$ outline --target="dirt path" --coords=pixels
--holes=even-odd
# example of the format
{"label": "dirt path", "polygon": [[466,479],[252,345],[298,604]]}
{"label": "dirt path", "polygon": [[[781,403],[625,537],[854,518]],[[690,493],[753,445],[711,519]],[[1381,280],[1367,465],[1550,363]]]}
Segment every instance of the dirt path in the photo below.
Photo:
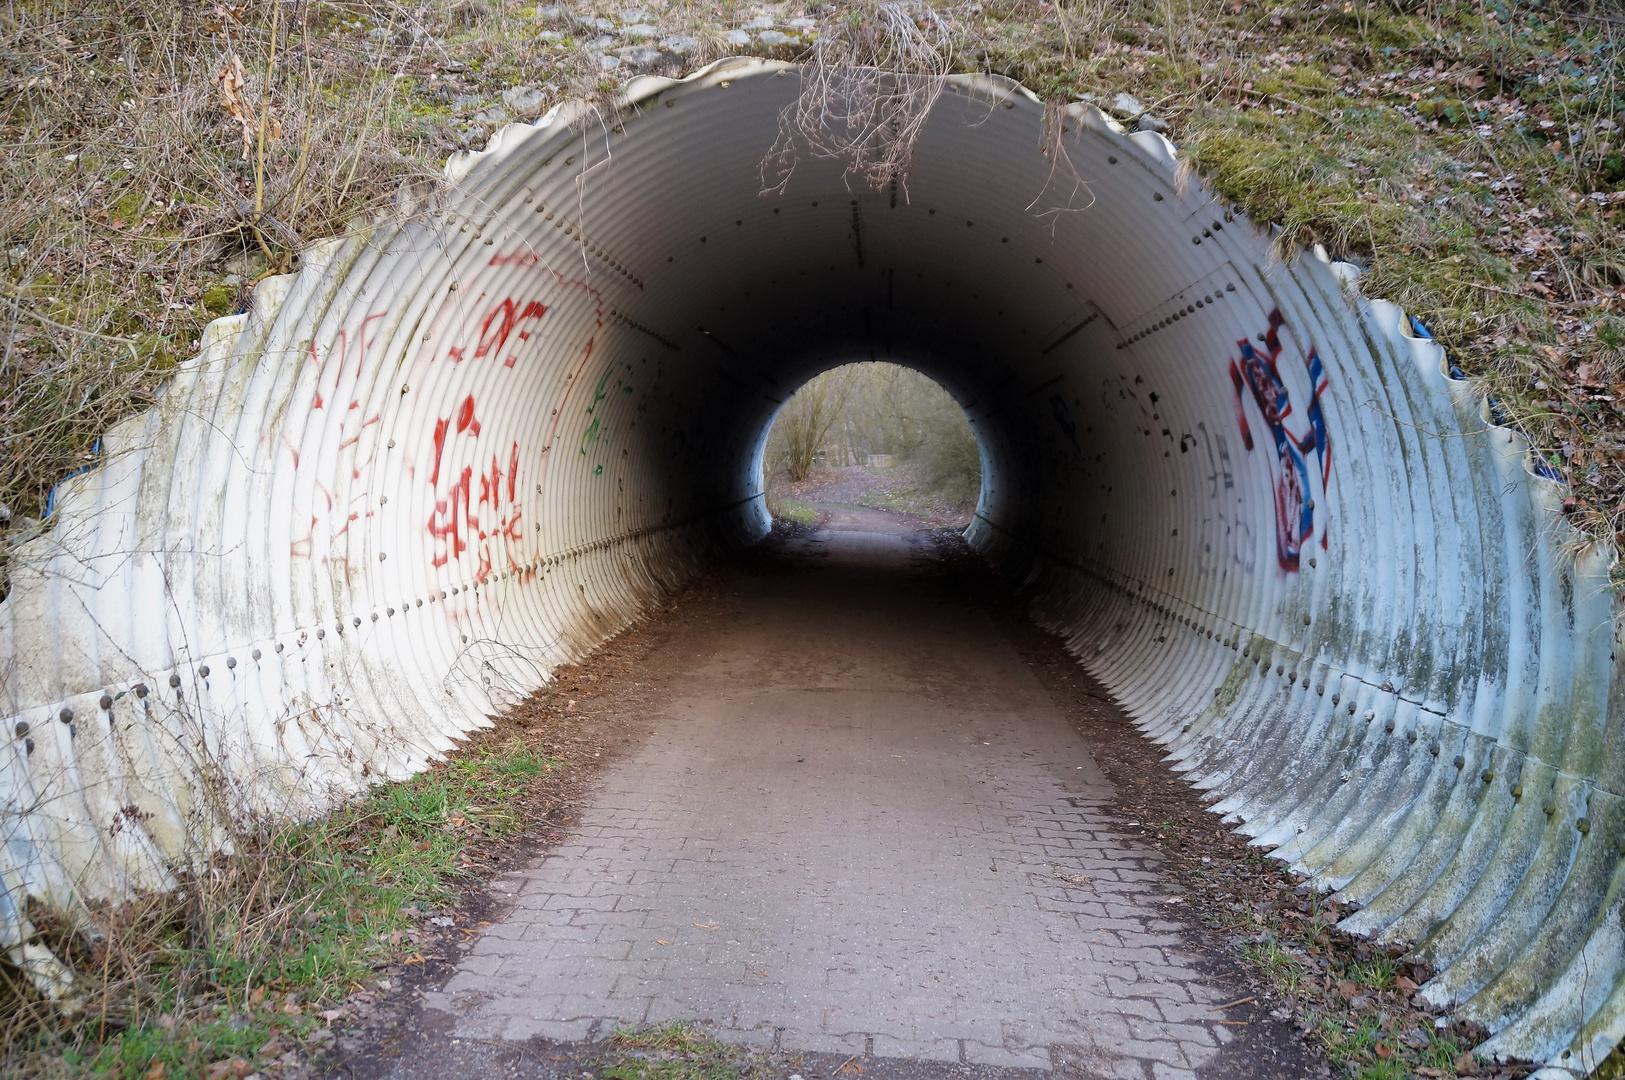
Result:
{"label": "dirt path", "polygon": [[804,1076],[857,1055],[875,1076],[894,1072],[1042,1070],[1134,1080],[1313,1075],[1321,1070],[1285,1023],[1242,1023],[1218,1007],[1250,993],[1180,919],[1181,892],[1111,804],[1114,792],[1078,726],[1075,706],[1035,675],[1030,628],[1007,618],[1009,598],[968,594],[930,535],[899,514],[825,505],[823,527],[727,570],[716,584],[716,609],[655,645],[640,664],[641,743],[610,764],[570,833],[537,862],[494,881],[491,898],[506,909],[472,941],[442,985],[425,988],[406,1038],[364,1072],[398,1077],[555,1074],[616,1025],[699,1019],[722,1040],[791,1054]]}

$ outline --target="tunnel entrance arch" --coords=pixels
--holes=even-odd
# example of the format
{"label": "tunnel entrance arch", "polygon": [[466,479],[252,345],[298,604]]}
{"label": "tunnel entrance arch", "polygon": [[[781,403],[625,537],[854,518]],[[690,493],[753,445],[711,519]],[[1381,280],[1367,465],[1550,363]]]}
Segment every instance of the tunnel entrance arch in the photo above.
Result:
{"label": "tunnel entrance arch", "polygon": [[[4,774],[22,812],[7,838],[0,926],[9,945],[30,934],[18,897],[54,902],[167,884],[166,863],[186,851],[183,823],[203,797],[172,745],[195,733],[233,763],[235,798],[302,813],[380,777],[407,775],[636,615],[650,596],[767,528],[754,457],[760,432],[790,386],[833,361],[879,348],[952,384],[982,435],[987,477],[969,540],[1030,589],[1035,610],[1254,839],[1362,906],[1353,928],[1421,945],[1441,973],[1424,991],[1496,1029],[1489,1051],[1597,1061],[1625,1030],[1625,962],[1618,947],[1625,823],[1608,551],[1567,556],[1548,522],[1555,489],[1527,473],[1522,436],[1490,424],[1470,387],[1446,378],[1442,352],[1392,306],[1353,296],[1354,269],[1318,256],[1273,260],[1267,233],[1176,173],[1172,144],[1072,105],[1060,122],[1068,163],[1092,198],[1087,210],[1037,214],[1057,164],[1039,153],[1043,106],[1018,86],[990,78],[953,78],[923,133],[906,190],[849,187],[838,163],[804,158],[784,191],[763,195],[756,168],[798,83],[784,64],[727,60],[685,81],[636,80],[611,136],[558,114],[449,163],[447,196],[424,218],[363,228],[308,253],[301,274],[260,284],[253,313],[218,321],[154,410],[109,432],[107,464],[64,485],[54,531],[20,549],[3,614],[7,713],[18,737]],[[104,827],[127,804],[151,815],[140,830]]]}

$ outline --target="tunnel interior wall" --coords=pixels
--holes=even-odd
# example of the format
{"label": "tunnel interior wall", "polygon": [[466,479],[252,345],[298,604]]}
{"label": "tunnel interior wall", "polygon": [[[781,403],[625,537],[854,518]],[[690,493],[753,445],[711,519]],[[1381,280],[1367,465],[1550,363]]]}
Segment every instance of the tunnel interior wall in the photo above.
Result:
{"label": "tunnel interior wall", "polygon": [[1357,296],[1357,269],[1310,253],[1283,263],[1260,228],[1178,173],[1172,144],[1072,105],[1047,145],[1043,105],[1017,86],[991,78],[955,78],[932,112],[908,178],[878,192],[847,183],[839,163],[803,155],[783,190],[766,191],[757,167],[800,83],[784,64],[726,60],[685,81],[636,80],[618,117],[557,112],[448,164],[445,196],[423,216],[374,222],[306,253],[300,274],[259,284],[249,313],[217,321],[153,409],[108,433],[101,467],[64,483],[48,531],[15,550],[12,592],[0,606],[1,700],[8,718],[0,936],[45,986],[66,974],[31,941],[25,897],[60,907],[162,887],[240,812],[314,813],[376,782],[420,770],[715,557],[765,534],[759,454],[770,418],[802,380],[837,363],[879,358],[916,367],[947,387],[975,424],[984,460],[982,501],[968,533],[1236,828],[1358,906],[1349,929],[1411,944],[1439,971],[1421,992],[1488,1025],[1488,1052],[1537,1059],[1556,1074],[1587,1071],[1625,1034],[1625,751],[1608,549],[1581,544],[1560,520],[1558,487],[1534,474],[1523,436],[1489,422],[1484,403],[1399,309]]}

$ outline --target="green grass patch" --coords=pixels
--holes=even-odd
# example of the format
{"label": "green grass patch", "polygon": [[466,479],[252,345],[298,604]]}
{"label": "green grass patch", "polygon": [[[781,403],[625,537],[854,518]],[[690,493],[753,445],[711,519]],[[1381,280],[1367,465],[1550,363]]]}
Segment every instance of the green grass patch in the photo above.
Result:
{"label": "green grass patch", "polygon": [[207,1064],[239,1057],[251,1065],[303,1044],[327,1022],[319,1015],[375,979],[378,970],[421,960],[422,918],[450,904],[470,872],[469,849],[482,841],[511,837],[524,828],[523,801],[535,782],[561,763],[517,739],[458,756],[408,780],[381,785],[359,802],[310,823],[265,821],[231,839],[231,855],[214,859],[206,871],[183,878],[178,889],[116,909],[91,911],[76,922],[39,913],[37,923],[54,951],[73,965],[91,1000],[71,1016],[32,1000],[10,970],[5,995],[16,1004],[0,1071],[29,1073],[52,1059],[93,1075],[137,1078],[162,1062],[168,1076],[196,1075]]}
{"label": "green grass patch", "polygon": [[777,516],[785,520],[795,522],[801,525],[810,527],[816,524],[819,515],[817,510],[812,506],[792,500],[781,500],[778,505]]}
{"label": "green grass patch", "polygon": [[607,1041],[609,1053],[599,1075],[607,1080],[737,1080],[745,1072],[749,1054],[742,1048],[723,1043],[683,1021],[662,1026],[630,1029],[618,1027]]}

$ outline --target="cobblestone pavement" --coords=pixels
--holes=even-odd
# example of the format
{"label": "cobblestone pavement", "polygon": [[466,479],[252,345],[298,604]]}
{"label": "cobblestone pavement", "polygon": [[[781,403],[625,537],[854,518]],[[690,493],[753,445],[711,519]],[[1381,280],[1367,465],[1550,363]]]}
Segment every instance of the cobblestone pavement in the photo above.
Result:
{"label": "cobblestone pavement", "polygon": [[1111,793],[1087,748],[989,617],[910,568],[909,536],[879,515],[857,515],[848,531],[826,531],[791,547],[796,572],[737,571],[730,620],[681,641],[644,747],[608,768],[602,788],[573,835],[538,865],[495,882],[496,897],[513,906],[463,958],[454,977],[423,1003],[451,1037],[509,1042],[598,1038],[615,1024],[707,1019],[721,1038],[753,1046],[1026,1068],[1068,1067],[1123,1080],[1184,1080],[1215,1057],[1232,1032],[1215,1008],[1227,991],[1204,977],[1175,917],[1179,909],[1147,850],[1130,841],[1105,804]]}

